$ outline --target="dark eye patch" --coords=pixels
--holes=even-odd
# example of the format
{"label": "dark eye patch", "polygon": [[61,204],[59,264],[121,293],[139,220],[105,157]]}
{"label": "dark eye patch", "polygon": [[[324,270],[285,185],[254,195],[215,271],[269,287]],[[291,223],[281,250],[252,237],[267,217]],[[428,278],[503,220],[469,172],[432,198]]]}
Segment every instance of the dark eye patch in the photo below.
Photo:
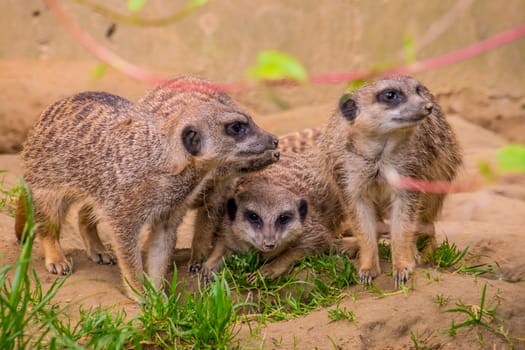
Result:
{"label": "dark eye patch", "polygon": [[244,122],[238,121],[236,121],[225,125],[225,133],[230,136],[236,138],[241,138],[247,135],[250,129],[249,124]]}
{"label": "dark eye patch", "polygon": [[288,224],[293,218],[293,213],[289,212],[284,212],[280,214],[276,220],[276,226],[281,227],[282,227]]}
{"label": "dark eye patch", "polygon": [[396,106],[407,101],[406,97],[404,93],[400,90],[394,89],[387,89],[378,93],[376,96],[377,101],[381,103],[384,103],[390,106]]}
{"label": "dark eye patch", "polygon": [[262,227],[263,223],[263,222],[259,215],[253,211],[249,210],[245,210],[244,213],[244,218],[251,224],[258,227]]}

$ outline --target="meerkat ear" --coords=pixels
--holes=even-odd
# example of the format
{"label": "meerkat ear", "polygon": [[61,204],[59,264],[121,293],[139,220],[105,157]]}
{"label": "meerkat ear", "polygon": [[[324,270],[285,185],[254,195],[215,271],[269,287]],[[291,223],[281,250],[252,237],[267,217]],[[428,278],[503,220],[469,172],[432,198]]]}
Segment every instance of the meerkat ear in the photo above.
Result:
{"label": "meerkat ear", "polygon": [[350,121],[354,120],[356,118],[358,109],[356,101],[352,98],[350,94],[345,94],[340,98],[339,103],[339,108],[344,118]]}
{"label": "meerkat ear", "polygon": [[195,127],[191,126],[186,126],[183,130],[181,136],[184,146],[188,153],[194,156],[198,154],[201,150],[202,143],[201,142],[201,135],[199,131]]}
{"label": "meerkat ear", "polygon": [[227,211],[229,219],[233,222],[235,220],[237,209],[237,205],[234,198],[230,198],[227,202]]}
{"label": "meerkat ear", "polygon": [[301,223],[304,223],[305,220],[307,215],[308,209],[308,204],[306,200],[305,199],[301,199],[299,202],[298,209],[299,214]]}

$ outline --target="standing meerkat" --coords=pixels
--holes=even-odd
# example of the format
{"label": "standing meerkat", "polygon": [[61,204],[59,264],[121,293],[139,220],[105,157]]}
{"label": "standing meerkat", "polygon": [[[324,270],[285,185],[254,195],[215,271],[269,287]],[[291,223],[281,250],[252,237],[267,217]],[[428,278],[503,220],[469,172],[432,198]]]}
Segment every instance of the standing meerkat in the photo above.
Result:
{"label": "standing meerkat", "polygon": [[192,251],[191,272],[199,272],[205,282],[211,280],[213,272],[218,272],[224,258],[236,252],[246,252],[250,249],[256,249],[268,263],[262,267],[261,272],[265,277],[276,278],[289,270],[293,263],[305,256],[326,252],[332,249],[348,251],[356,248],[355,239],[340,239],[339,223],[344,222],[343,213],[337,192],[315,172],[310,171],[310,161],[294,153],[284,153],[278,162],[256,173],[252,173],[236,179],[229,189],[222,192],[209,201],[196,222]]}
{"label": "standing meerkat", "polygon": [[318,154],[320,166],[326,179],[333,179],[339,189],[350,220],[352,233],[358,238],[360,247],[360,267],[359,272],[362,283],[367,284],[380,273],[377,243],[378,230],[377,223],[390,218],[393,274],[396,286],[406,282],[416,262],[415,234],[418,229],[426,227],[426,233],[434,239],[434,222],[441,209],[445,195],[398,189],[389,182],[389,177],[393,174],[429,181],[452,181],[462,161],[457,140],[434,97],[421,83],[411,77],[393,77],[378,80],[362,87],[353,93],[343,95],[335,112],[330,119],[319,142]]}
{"label": "standing meerkat", "polygon": [[[113,255],[105,249],[97,233],[97,222],[104,220],[111,228],[112,243],[124,280],[134,289],[142,291],[143,262],[141,257],[140,234],[149,233],[147,274],[159,285],[167,271],[171,254],[176,243],[176,231],[185,213],[208,183],[222,176],[231,176],[263,167],[278,160],[277,139],[254,124],[251,117],[237,107],[226,94],[216,91],[210,82],[198,78],[183,76],[170,81],[152,90],[136,105],[121,97],[101,92],[86,92],[58,101],[44,111],[25,143],[22,156],[25,178],[32,192],[35,212],[35,221],[41,223],[35,231],[44,251],[46,267],[50,273],[67,274],[72,269],[59,244],[60,230],[69,207],[76,202],[81,202],[78,225],[89,257],[97,263],[115,263]],[[16,217],[15,232],[20,239],[25,219],[24,208],[20,201]]]}

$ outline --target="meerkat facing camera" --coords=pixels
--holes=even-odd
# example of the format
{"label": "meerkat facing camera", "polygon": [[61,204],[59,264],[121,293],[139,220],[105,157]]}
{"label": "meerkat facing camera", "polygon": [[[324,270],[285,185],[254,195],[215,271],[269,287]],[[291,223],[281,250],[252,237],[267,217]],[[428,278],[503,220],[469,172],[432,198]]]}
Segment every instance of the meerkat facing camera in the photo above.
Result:
{"label": "meerkat facing camera", "polygon": [[293,263],[305,256],[331,251],[356,251],[356,242],[350,238],[341,238],[344,228],[341,224],[345,222],[338,195],[315,171],[310,171],[310,161],[294,153],[283,153],[279,161],[256,173],[252,173],[237,179],[228,190],[223,191],[203,208],[197,219],[192,247],[192,262],[190,266],[190,272],[199,272],[205,281],[209,281],[213,272],[217,272],[222,264],[224,258],[236,252],[246,252],[251,248],[259,252],[267,263],[262,267],[261,272],[265,277],[274,278],[288,271]]}
{"label": "meerkat facing camera", "polygon": [[[111,228],[112,244],[124,280],[135,290],[142,291],[141,279],[144,273],[139,237],[144,232],[150,232],[147,273],[159,285],[167,270],[171,253],[175,245],[177,228],[187,210],[209,183],[224,176],[233,176],[269,165],[278,159],[277,139],[256,126],[249,115],[243,111],[225,94],[215,89],[212,83],[195,77],[182,76],[153,89],[136,105],[121,97],[101,92],[84,92],[56,102],[43,112],[25,143],[22,156],[25,178],[32,192],[36,222],[41,223],[35,231],[44,251],[46,267],[50,273],[68,274],[71,270],[71,263],[66,259],[59,242],[59,234],[67,212],[73,203],[81,202],[78,225],[89,257],[99,263],[112,263],[116,260],[103,246],[97,232],[97,222],[106,221]],[[15,230],[17,237],[21,237],[25,220],[25,209],[20,199],[16,217]],[[153,114],[155,109],[164,113]]]}

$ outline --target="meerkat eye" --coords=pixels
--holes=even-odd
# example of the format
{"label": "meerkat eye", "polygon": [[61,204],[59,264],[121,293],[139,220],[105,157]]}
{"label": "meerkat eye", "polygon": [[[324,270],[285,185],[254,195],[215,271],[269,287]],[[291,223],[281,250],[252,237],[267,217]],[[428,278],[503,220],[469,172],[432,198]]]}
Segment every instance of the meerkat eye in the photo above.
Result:
{"label": "meerkat eye", "polygon": [[382,90],[376,97],[378,102],[384,103],[390,106],[395,106],[401,103],[406,102],[406,96],[401,91],[393,89]]}
{"label": "meerkat eye", "polygon": [[291,213],[284,213],[280,214],[276,221],[276,224],[279,226],[284,226],[290,222],[292,220],[293,216]]}
{"label": "meerkat eye", "polygon": [[262,226],[262,220],[257,213],[254,212],[250,210],[246,210],[244,214],[244,216],[251,224],[259,226]]}
{"label": "meerkat eye", "polygon": [[421,96],[425,95],[424,94],[424,88],[420,85],[419,84],[416,88],[416,93]]}
{"label": "meerkat eye", "polygon": [[228,124],[225,126],[225,130],[226,134],[233,137],[238,138],[245,136],[248,132],[250,126],[246,123],[237,121]]}

